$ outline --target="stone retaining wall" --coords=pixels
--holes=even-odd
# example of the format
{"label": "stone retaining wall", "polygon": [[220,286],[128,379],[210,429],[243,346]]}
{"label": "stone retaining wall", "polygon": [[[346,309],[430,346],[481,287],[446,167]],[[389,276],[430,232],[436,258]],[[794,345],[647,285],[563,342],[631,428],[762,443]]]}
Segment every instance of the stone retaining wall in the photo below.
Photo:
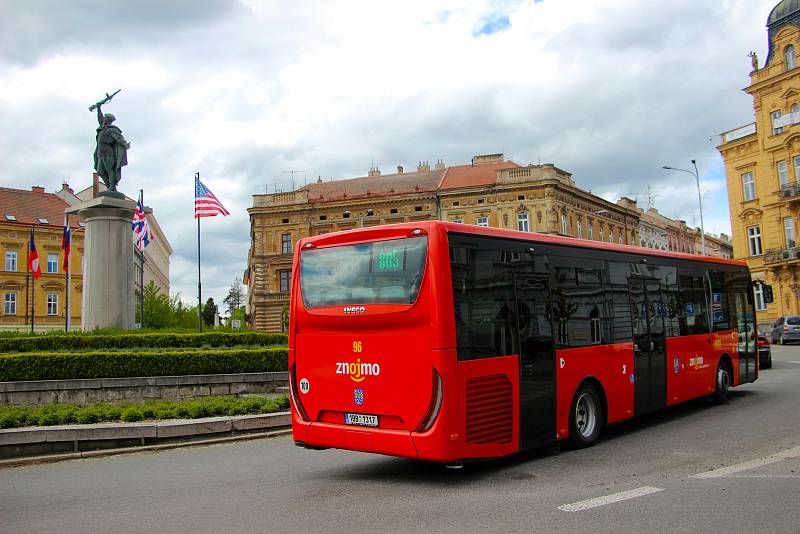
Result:
{"label": "stone retaining wall", "polygon": [[273,372],[271,373],[253,373],[118,378],[0,382],[0,404],[27,406],[55,403],[84,405],[101,402],[129,401],[134,402],[158,399],[167,399],[172,400],[198,398],[211,395],[235,395],[273,393],[277,387],[287,386],[288,372]]}

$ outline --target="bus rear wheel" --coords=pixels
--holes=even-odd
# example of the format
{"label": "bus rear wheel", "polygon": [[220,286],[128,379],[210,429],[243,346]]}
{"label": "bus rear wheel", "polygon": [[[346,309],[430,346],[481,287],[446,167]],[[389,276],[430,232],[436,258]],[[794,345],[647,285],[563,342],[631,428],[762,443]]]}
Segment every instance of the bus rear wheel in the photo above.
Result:
{"label": "bus rear wheel", "polygon": [[570,438],[573,445],[577,448],[589,447],[595,443],[599,436],[603,420],[601,400],[596,388],[589,384],[584,384],[576,393],[571,405],[570,418]]}
{"label": "bus rear wheel", "polygon": [[715,391],[713,395],[713,401],[717,404],[721,404],[727,401],[729,388],[730,388],[732,378],[729,366],[726,360],[721,359],[717,366],[715,385]]}

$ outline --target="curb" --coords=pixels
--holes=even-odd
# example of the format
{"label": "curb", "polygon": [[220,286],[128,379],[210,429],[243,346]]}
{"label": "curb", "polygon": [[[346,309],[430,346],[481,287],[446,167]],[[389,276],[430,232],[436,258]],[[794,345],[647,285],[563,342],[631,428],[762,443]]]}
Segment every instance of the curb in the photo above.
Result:
{"label": "curb", "polygon": [[[142,451],[157,451],[189,446],[204,445],[285,435],[291,432],[291,417],[289,411],[270,414],[263,414],[227,417],[217,417],[187,420],[171,420],[148,423],[110,423],[87,425],[69,425],[0,430],[0,453],[5,447],[7,459],[0,459],[0,468],[58,461],[69,459],[105,456]],[[191,439],[199,436],[219,436],[203,439]],[[164,443],[147,443],[154,441],[164,441],[181,440]],[[41,448],[54,450],[41,454]],[[63,452],[65,448],[73,448],[71,452]],[[94,447],[98,450],[80,450]]]}

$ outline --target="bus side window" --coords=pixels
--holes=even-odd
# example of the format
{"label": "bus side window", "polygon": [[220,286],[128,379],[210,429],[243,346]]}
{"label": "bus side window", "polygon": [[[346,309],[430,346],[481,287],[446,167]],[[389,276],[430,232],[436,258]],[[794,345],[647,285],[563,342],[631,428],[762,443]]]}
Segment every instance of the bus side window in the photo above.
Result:
{"label": "bus side window", "polygon": [[607,266],[608,278],[604,288],[605,294],[605,300],[610,308],[613,321],[611,328],[613,338],[606,341],[615,343],[628,342],[633,340],[632,322],[628,284],[629,264],[625,262],[609,261]]}
{"label": "bus side window", "polygon": [[456,248],[450,258],[459,258],[461,262],[451,261],[457,348],[458,358],[464,360],[510,355],[518,353],[518,342],[516,334],[516,314],[514,306],[512,266],[515,255],[501,250],[466,248],[460,250]]}
{"label": "bus side window", "polygon": [[707,297],[705,287],[705,275],[704,271],[679,269],[680,302],[678,315],[680,324],[680,332],[681,336],[690,335],[705,334],[709,333],[708,312],[706,301]]}
{"label": "bus side window", "polygon": [[550,256],[553,275],[552,298],[553,319],[557,334],[555,339],[558,347],[579,347],[602,344],[604,338],[608,338],[607,329],[608,324],[605,297],[601,281],[603,277],[603,265],[601,261],[581,258]]}

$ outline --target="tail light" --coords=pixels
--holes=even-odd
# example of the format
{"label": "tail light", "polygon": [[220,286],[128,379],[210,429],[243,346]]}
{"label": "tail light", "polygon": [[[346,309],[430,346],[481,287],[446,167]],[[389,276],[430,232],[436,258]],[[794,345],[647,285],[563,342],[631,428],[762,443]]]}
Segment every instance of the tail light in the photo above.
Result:
{"label": "tail light", "polygon": [[788,324],[784,324],[783,327],[783,332],[785,333],[789,331],[789,327]]}
{"label": "tail light", "polygon": [[289,371],[289,380],[288,380],[290,392],[290,397],[297,413],[301,420],[306,421],[311,421],[301,402],[298,393],[296,381],[296,366],[293,364]]}
{"label": "tail light", "polygon": [[429,406],[424,416],[416,429],[416,432],[426,432],[431,428],[437,418],[441,408],[443,393],[442,379],[436,369],[433,368],[432,392]]}

